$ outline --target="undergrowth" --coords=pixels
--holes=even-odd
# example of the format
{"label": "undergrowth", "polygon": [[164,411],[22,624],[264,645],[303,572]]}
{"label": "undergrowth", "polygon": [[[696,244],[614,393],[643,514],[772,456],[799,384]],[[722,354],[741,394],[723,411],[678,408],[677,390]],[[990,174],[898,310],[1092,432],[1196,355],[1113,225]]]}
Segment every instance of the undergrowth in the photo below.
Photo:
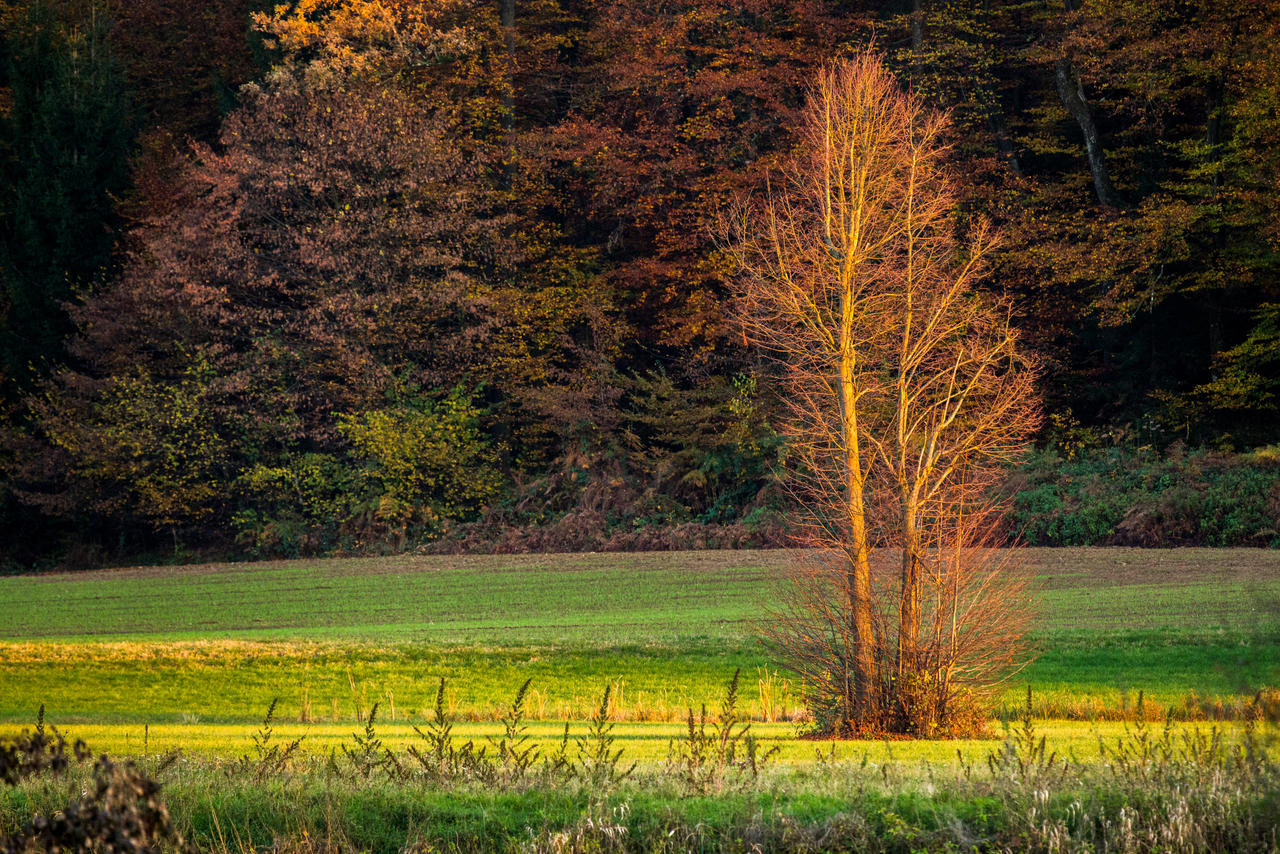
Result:
{"label": "undergrowth", "polygon": [[1037,452],[1009,478],[1006,488],[1012,500],[1009,524],[1026,545],[1061,546],[1112,545],[1165,548],[1183,546],[1227,547],[1231,546],[1280,547],[1276,518],[1280,507],[1280,465],[1274,457],[1256,454],[1231,454],[1204,450],[1188,451],[1178,443],[1161,454],[1149,448],[1053,448]]}

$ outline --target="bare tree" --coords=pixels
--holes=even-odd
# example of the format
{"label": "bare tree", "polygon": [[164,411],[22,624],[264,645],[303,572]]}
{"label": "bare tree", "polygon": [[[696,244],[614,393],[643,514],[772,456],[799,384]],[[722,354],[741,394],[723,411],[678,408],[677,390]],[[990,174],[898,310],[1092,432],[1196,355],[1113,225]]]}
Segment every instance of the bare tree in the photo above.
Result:
{"label": "bare tree", "polygon": [[[804,515],[802,541],[813,549],[792,574],[782,611],[769,633],[809,687],[816,714],[832,728],[847,731],[933,731],[962,717],[956,700],[993,671],[992,640],[1006,650],[1020,613],[1005,556],[989,548],[999,514],[988,498],[995,470],[1019,449],[1035,420],[1032,365],[1019,352],[1007,305],[975,290],[996,237],[986,226],[975,226],[968,241],[958,240],[955,185],[943,162],[946,119],[899,89],[876,57],[868,54],[826,69],[810,92],[800,150],[764,203],[742,208],[731,225],[730,249],[738,265],[744,334],[780,364],[790,411],[787,432],[793,454],[787,478]],[[890,550],[899,557],[896,580],[885,569]]]}

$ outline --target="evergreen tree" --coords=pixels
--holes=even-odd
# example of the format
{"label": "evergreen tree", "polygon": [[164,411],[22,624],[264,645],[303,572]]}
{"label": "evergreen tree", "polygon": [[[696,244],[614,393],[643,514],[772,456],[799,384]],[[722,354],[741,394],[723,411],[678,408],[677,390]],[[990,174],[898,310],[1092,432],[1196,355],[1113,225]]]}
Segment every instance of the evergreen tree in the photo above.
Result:
{"label": "evergreen tree", "polygon": [[110,50],[106,15],[95,7],[78,26],[63,28],[43,0],[35,0],[0,45],[0,64],[12,107],[0,122],[0,372],[6,397],[12,398],[57,361],[70,326],[64,305],[108,270],[116,240],[115,199],[128,185],[132,136],[124,77]]}

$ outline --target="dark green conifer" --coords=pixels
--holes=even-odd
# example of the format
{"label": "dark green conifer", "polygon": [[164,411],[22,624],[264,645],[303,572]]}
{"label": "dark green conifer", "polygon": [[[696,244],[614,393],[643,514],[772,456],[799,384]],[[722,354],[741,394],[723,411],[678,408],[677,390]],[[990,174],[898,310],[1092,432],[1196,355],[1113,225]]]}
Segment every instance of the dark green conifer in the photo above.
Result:
{"label": "dark green conifer", "polygon": [[133,140],[125,78],[110,49],[107,14],[95,8],[71,27],[59,22],[46,2],[36,0],[0,44],[0,73],[9,92],[10,109],[0,120],[0,381],[11,400],[61,356],[64,338],[71,329],[64,305],[108,273],[117,237],[115,201],[129,184],[129,158]]}

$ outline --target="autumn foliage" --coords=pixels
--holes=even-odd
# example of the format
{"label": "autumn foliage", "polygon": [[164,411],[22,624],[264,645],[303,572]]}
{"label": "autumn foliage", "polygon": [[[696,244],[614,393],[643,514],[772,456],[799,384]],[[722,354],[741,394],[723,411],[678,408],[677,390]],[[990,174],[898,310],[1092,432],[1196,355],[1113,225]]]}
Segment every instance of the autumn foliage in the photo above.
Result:
{"label": "autumn foliage", "polygon": [[[1025,614],[1016,576],[992,550],[998,519],[991,492],[1037,423],[1033,367],[1019,347],[1007,304],[977,290],[996,236],[980,224],[971,224],[966,239],[957,238],[955,182],[943,160],[945,118],[901,90],[876,57],[866,54],[824,70],[813,87],[801,129],[802,149],[762,200],[732,222],[732,250],[738,261],[744,330],[779,366],[788,411],[789,485],[807,525],[799,541],[814,551],[800,559],[784,591],[785,617],[770,623],[767,632],[805,682],[822,726],[841,733],[962,731],[981,720],[975,697],[1008,666]],[[894,554],[898,572],[886,573],[883,552]]]}
{"label": "autumn foliage", "polygon": [[[83,335],[73,344],[80,368],[55,375],[39,408],[41,431],[68,457],[59,474],[31,489],[30,500],[86,502],[101,513],[120,501],[145,518],[171,526],[210,517],[254,523],[268,480],[296,480],[294,495],[304,494],[308,473],[347,454],[357,460],[371,455],[386,467],[388,431],[421,451],[423,431],[461,429],[476,416],[452,395],[442,403],[417,390],[457,387],[505,354],[476,346],[501,320],[503,298],[489,283],[489,272],[512,258],[498,215],[490,212],[475,179],[484,164],[447,139],[449,117],[394,89],[333,82],[313,69],[280,71],[262,87],[241,93],[245,103],[224,125],[220,151],[204,146],[185,178],[187,199],[144,232],[120,281],[74,313]],[[347,500],[378,502],[375,511],[397,521],[413,512],[451,516],[493,493],[493,482],[476,470],[471,491],[461,485],[475,459],[461,443],[462,452],[443,457],[420,453],[412,466],[458,466],[452,477],[433,469],[436,495],[424,495],[418,473],[399,474],[412,488],[385,483],[383,496],[356,493]],[[439,442],[485,444],[473,432],[438,436]],[[116,457],[114,435],[135,445]],[[411,512],[400,508],[410,496],[419,499]],[[342,494],[342,484],[328,483],[324,490]],[[293,512],[313,512],[305,500]]]}
{"label": "autumn foliage", "polygon": [[[876,46],[894,79],[951,121],[935,129],[954,182],[943,209],[965,229],[987,219],[1004,239],[982,246],[977,293],[999,289],[1038,362],[1051,421],[1038,440],[1054,447],[1187,444],[1242,449],[1276,442],[1279,242],[1276,4],[1115,2],[940,4],[598,0],[314,0],[277,4],[230,0],[5,0],[0,3],[0,402],[0,541],[19,543],[18,563],[77,549],[89,561],[177,546],[237,553],[396,548],[453,533],[480,547],[779,542],[772,533],[790,499],[774,472],[790,451],[781,436],[784,391],[732,321],[732,261],[713,236],[735,197],[769,197],[769,182],[801,149],[805,90],[826,62]],[[940,469],[914,465],[900,452],[914,434],[894,428],[862,450],[895,479],[896,502],[930,491]],[[896,354],[901,388],[935,367],[928,347]],[[423,458],[417,471],[388,462],[391,447]],[[445,458],[429,450],[447,435],[466,449]]]}

